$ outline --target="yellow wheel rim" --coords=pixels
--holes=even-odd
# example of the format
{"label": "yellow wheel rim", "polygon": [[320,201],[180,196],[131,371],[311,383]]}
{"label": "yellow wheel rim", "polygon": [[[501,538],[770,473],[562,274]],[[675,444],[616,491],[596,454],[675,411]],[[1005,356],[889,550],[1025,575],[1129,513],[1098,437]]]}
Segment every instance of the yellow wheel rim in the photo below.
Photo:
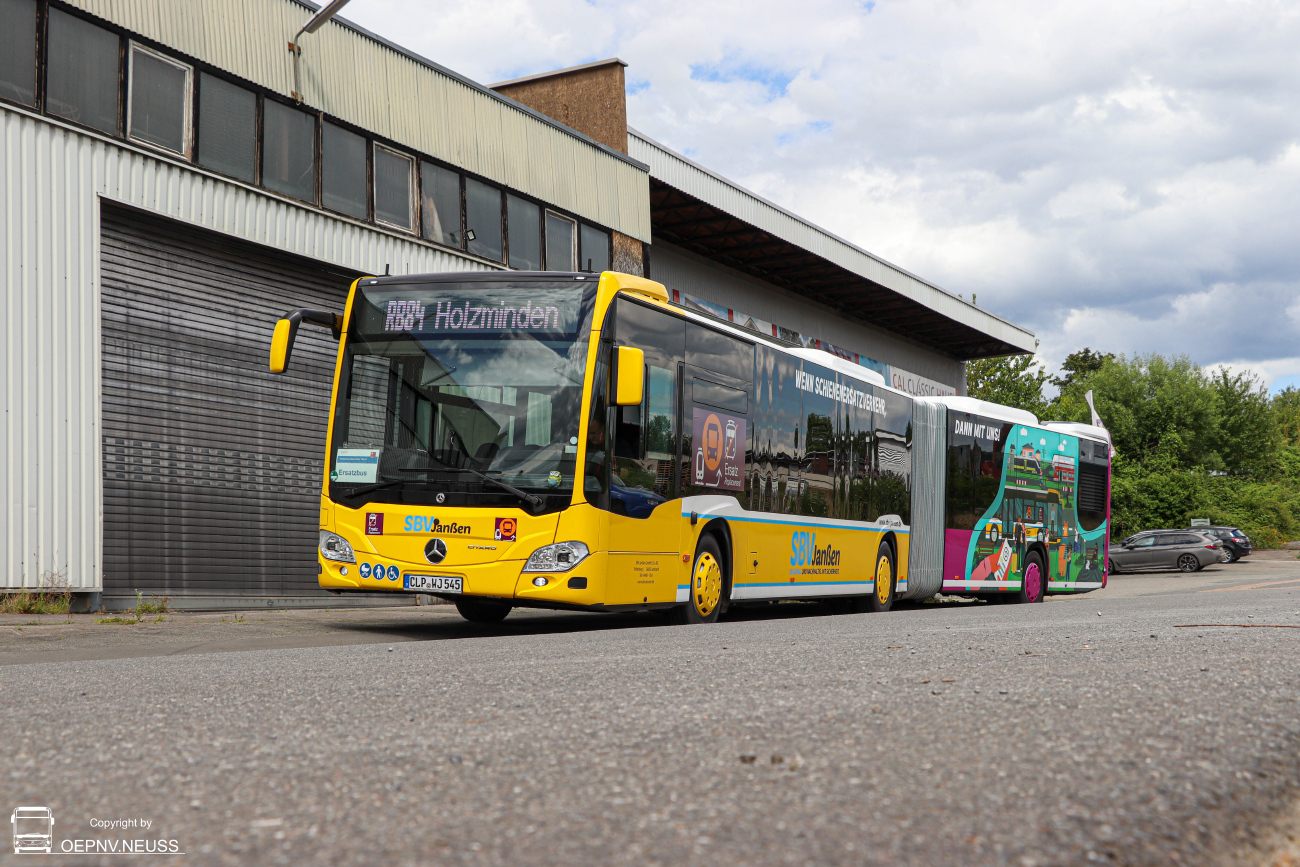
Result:
{"label": "yellow wheel rim", "polygon": [[877,564],[876,577],[876,594],[880,604],[885,605],[889,600],[892,592],[893,578],[891,560],[885,555],[881,555]]}
{"label": "yellow wheel rim", "polygon": [[712,554],[705,552],[696,561],[693,579],[692,600],[696,610],[701,617],[708,617],[719,604],[721,592],[721,568]]}

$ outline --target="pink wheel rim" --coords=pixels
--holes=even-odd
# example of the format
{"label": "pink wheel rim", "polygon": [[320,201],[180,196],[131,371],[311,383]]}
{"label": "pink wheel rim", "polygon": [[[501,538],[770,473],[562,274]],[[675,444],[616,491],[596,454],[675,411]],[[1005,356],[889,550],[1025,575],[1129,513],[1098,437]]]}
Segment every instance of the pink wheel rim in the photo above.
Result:
{"label": "pink wheel rim", "polygon": [[1037,602],[1042,593],[1042,583],[1040,570],[1037,562],[1032,562],[1026,565],[1024,580],[1025,593],[1030,603]]}

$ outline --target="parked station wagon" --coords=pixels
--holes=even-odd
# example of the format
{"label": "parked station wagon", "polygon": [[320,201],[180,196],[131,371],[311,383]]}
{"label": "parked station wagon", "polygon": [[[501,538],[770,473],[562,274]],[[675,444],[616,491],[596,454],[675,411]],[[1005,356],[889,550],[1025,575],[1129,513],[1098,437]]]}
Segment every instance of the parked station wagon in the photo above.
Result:
{"label": "parked station wagon", "polygon": [[1202,532],[1187,530],[1155,530],[1137,534],[1110,548],[1109,556],[1111,573],[1165,569],[1177,569],[1184,572],[1194,572],[1218,561],[1222,550],[1220,540]]}

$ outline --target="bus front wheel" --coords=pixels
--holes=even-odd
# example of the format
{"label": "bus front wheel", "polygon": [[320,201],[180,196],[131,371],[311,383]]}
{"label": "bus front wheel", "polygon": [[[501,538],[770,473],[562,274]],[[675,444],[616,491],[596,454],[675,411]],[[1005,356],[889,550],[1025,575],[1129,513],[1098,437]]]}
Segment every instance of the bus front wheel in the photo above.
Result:
{"label": "bus front wheel", "polygon": [[713,535],[707,534],[700,537],[692,567],[690,593],[687,603],[676,610],[677,622],[685,625],[717,622],[722,607],[725,579],[722,554],[717,541]]}
{"label": "bus front wheel", "polygon": [[1014,597],[1017,603],[1039,603],[1044,601],[1047,587],[1047,574],[1040,554],[1035,551],[1030,553],[1026,559],[1020,591]]}
{"label": "bus front wheel", "polygon": [[875,574],[875,590],[867,599],[868,610],[872,613],[890,611],[895,600],[896,580],[895,556],[892,547],[888,542],[883,542],[878,551]]}
{"label": "bus front wheel", "polygon": [[455,601],[455,606],[462,617],[470,622],[482,624],[494,624],[503,621],[513,608],[509,604],[493,600],[483,599],[462,598]]}

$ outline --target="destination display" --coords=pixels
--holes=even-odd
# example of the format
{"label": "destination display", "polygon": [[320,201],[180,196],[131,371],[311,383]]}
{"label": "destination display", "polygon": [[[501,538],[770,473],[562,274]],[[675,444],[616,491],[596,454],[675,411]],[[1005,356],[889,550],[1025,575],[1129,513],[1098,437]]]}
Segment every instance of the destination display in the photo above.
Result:
{"label": "destination display", "polygon": [[577,332],[581,303],[581,291],[571,287],[519,285],[467,292],[468,287],[440,287],[435,284],[430,286],[386,287],[366,292],[367,304],[361,307],[360,329],[363,333],[391,335],[407,334],[446,337],[500,337],[521,334],[549,337],[571,336]]}

